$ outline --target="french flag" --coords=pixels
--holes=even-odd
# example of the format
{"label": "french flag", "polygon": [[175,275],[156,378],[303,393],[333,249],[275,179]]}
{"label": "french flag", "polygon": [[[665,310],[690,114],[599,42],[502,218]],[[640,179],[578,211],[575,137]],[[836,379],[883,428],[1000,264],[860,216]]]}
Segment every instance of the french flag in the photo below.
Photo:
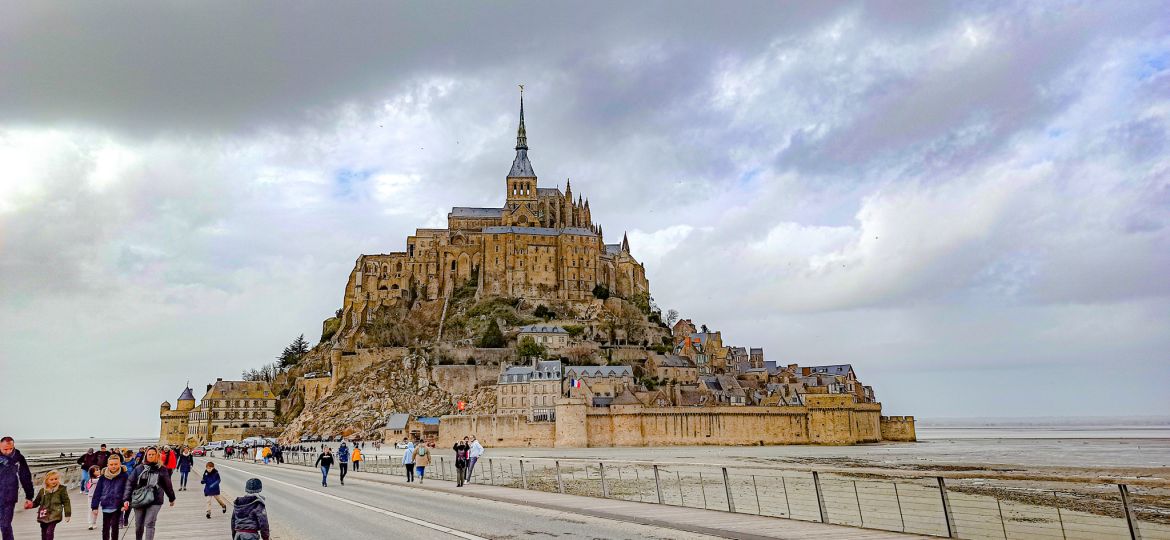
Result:
{"label": "french flag", "polygon": [[581,380],[575,379],[570,379],[570,380],[569,384],[570,388],[580,388],[581,386]]}

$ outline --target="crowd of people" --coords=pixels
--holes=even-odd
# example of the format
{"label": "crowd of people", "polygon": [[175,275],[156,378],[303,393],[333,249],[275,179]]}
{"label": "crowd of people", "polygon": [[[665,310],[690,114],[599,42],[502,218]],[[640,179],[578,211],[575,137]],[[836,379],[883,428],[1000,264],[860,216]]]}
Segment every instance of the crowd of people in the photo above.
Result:
{"label": "crowd of people", "polygon": [[[87,496],[88,507],[87,522],[90,530],[100,527],[102,540],[118,540],[120,530],[133,524],[136,540],[153,540],[163,504],[175,505],[176,492],[188,490],[189,477],[195,463],[193,448],[186,447],[154,446],[137,448],[109,448],[103,443],[98,450],[90,449],[75,460],[81,468],[80,491]],[[35,493],[29,466],[10,436],[0,440],[0,540],[13,540],[13,508],[23,487],[26,509],[35,509],[43,540],[52,540],[58,524],[71,521],[72,508],[68,490],[57,471],[47,472]],[[340,485],[344,486],[348,470],[360,471],[365,443],[341,441],[335,453],[329,445],[298,445],[285,447],[276,443],[249,446],[231,445],[221,449],[225,459],[249,460],[258,464],[284,463],[284,452],[318,452],[314,465],[321,473],[321,487],[328,487],[330,472],[337,467]],[[245,483],[245,495],[234,500],[231,524],[234,540],[269,539],[269,529],[260,480],[253,477]],[[404,438],[398,446],[401,450],[406,483],[423,483],[436,445],[434,441]],[[476,464],[485,451],[475,436],[466,436],[454,444],[457,488],[472,480]],[[200,482],[206,502],[205,518],[210,519],[216,504],[225,515],[229,505],[222,495],[220,473],[211,460],[205,463]],[[372,443],[376,453],[381,443]],[[173,477],[175,470],[179,473],[177,483]]]}
{"label": "crowd of people", "polygon": [[[133,519],[136,540],[153,540],[160,511],[165,503],[174,506],[177,491],[186,491],[189,476],[194,464],[192,449],[185,447],[177,450],[168,446],[140,448],[137,452],[127,449],[109,450],[104,443],[97,452],[91,449],[76,460],[82,471],[80,490],[87,496],[89,529],[93,530],[100,522],[102,540],[118,540],[120,528],[128,527]],[[0,540],[14,540],[13,526],[14,508],[23,489],[26,510],[35,509],[42,540],[53,540],[57,525],[71,521],[72,505],[67,486],[63,485],[60,473],[54,469],[46,473],[34,495],[33,477],[25,457],[16,448],[12,436],[0,437]],[[262,485],[260,479],[252,478],[244,484],[245,495],[234,500],[231,527],[234,540],[268,540],[270,535],[264,499],[260,495]],[[220,493],[221,480],[213,462],[207,461],[201,481],[207,502],[206,518],[211,519],[212,503],[218,503],[222,513],[227,513],[227,503]],[[178,488],[173,482],[173,472],[179,471]]]}

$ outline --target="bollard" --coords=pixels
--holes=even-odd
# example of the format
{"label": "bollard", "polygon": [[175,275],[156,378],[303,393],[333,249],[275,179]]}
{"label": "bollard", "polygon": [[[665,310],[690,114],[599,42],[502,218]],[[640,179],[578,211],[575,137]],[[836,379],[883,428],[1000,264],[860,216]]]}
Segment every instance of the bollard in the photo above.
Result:
{"label": "bollard", "polygon": [[658,466],[656,464],[652,466],[653,468],[658,503],[663,505],[663,498],[660,479]]}
{"label": "bollard", "polygon": [[814,470],[812,473],[817,500],[820,519],[820,522],[825,523],[827,515],[819,474]]}
{"label": "bollard", "polygon": [[520,474],[522,482],[522,489],[528,489],[527,484],[526,477],[524,469],[524,461],[521,459],[519,463]]}
{"label": "bollard", "polygon": [[729,512],[736,512],[731,489],[729,481],[729,477],[728,472],[726,467],[722,467],[722,473],[725,490],[726,497],[728,502]]}
{"label": "bollard", "polygon": [[557,481],[558,485],[558,489],[559,493],[564,493],[564,488],[559,461],[558,459],[555,463]]}
{"label": "bollard", "polygon": [[440,456],[440,467],[439,476],[441,480],[446,480],[446,476],[445,465],[443,456]]}
{"label": "bollard", "polygon": [[958,538],[957,527],[956,529],[954,518],[950,506],[944,479],[941,477],[937,477],[937,481],[940,493],[947,529],[948,537],[953,538]]}
{"label": "bollard", "polygon": [[608,492],[605,475],[605,471],[603,462],[599,462],[599,471],[602,494],[602,498],[608,498]]}
{"label": "bollard", "polygon": [[489,458],[488,461],[490,480],[491,485],[495,485],[494,476],[494,467],[493,462],[491,458]]}
{"label": "bollard", "polygon": [[1129,498],[1129,492],[1127,484],[1118,484],[1118,486],[1131,540],[1140,540],[1141,537],[1136,517],[1130,505]]}

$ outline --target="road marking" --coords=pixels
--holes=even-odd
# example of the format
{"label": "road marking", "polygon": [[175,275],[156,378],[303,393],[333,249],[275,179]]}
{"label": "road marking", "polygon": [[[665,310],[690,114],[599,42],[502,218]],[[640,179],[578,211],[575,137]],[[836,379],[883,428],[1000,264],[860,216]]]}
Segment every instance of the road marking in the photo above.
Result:
{"label": "road marking", "polygon": [[347,504],[372,511],[417,525],[468,540],[488,540],[487,538],[478,536],[441,525],[391,511],[385,509],[318,491],[245,470],[222,464],[216,466],[234,470],[244,474],[263,479],[297,489],[323,497],[332,499]]}

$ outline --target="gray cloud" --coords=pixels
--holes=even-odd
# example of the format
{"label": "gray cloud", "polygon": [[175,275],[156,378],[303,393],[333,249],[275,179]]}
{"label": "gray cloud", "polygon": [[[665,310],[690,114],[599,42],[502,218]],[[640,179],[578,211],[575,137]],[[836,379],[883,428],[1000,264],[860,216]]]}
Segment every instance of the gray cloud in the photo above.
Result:
{"label": "gray cloud", "polygon": [[[1170,163],[1164,153],[1170,118],[1170,44],[1162,34],[1168,18],[1157,3],[1068,6],[907,3],[714,4],[627,3],[468,5],[433,11],[414,4],[248,5],[9,5],[0,30],[0,277],[0,400],[28,400],[28,382],[49,375],[65,389],[89,385],[87,366],[111,366],[130,375],[116,381],[119,408],[148,411],[119,427],[125,435],[153,432],[149,411],[190,377],[195,383],[265,362],[298,332],[315,339],[320,321],[338,307],[345,277],[358,254],[399,250],[414,227],[440,225],[450,205],[498,205],[515,135],[516,82],[525,82],[531,160],[544,185],[561,185],[569,176],[613,241],[628,229],[659,303],[721,329],[733,342],[765,346],[771,359],[798,362],[852,361],[898,414],[1005,414],[1043,402],[1074,413],[1088,407],[1055,395],[1004,396],[1003,401],[940,406],[955,372],[1028,375],[1060,365],[1059,382],[1081,388],[1091,365],[1104,359],[1139,376],[1146,398],[1129,400],[1117,413],[1169,404],[1152,381],[1166,380],[1170,322]],[[14,427],[32,433],[73,434],[88,424],[66,415],[54,433],[30,424]]]}

